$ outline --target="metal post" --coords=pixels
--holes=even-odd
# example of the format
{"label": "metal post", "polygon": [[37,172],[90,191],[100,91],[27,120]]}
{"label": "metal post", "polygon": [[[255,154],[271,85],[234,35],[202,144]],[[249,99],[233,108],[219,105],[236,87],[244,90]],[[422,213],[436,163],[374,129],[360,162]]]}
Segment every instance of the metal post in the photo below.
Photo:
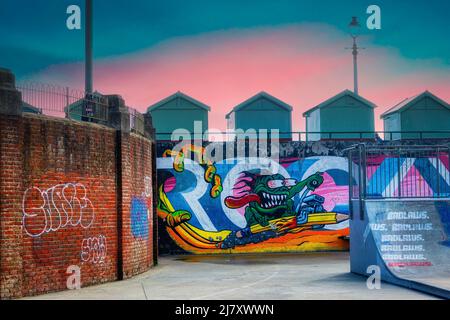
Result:
{"label": "metal post", "polygon": [[401,198],[401,167],[400,163],[401,149],[398,150],[397,167],[397,174],[398,192],[398,198]]}
{"label": "metal post", "polygon": [[363,202],[365,191],[365,170],[366,170],[363,159],[365,158],[365,152],[366,152],[364,144],[359,144],[358,148],[359,150],[359,167],[358,172],[359,178],[358,176],[359,184],[359,202],[360,220],[364,220],[364,206]]}
{"label": "metal post", "polygon": [[367,169],[366,156],[367,156],[365,144],[362,144],[363,156],[363,193],[363,198],[366,199],[367,187],[367,172],[366,174]]}
{"label": "metal post", "polygon": [[92,49],[93,33],[93,11],[92,0],[85,0],[85,7],[86,5],[85,12],[85,93],[89,94],[93,92],[93,82],[92,67],[93,53]]}
{"label": "metal post", "polygon": [[437,175],[436,180],[437,178],[437,197],[439,197],[441,196],[440,189],[440,155],[440,149],[438,146],[437,150],[436,161]]}
{"label": "metal post", "polygon": [[356,41],[357,36],[356,38],[354,35],[353,39],[353,43],[352,52],[353,58],[354,76],[354,93],[358,95],[358,76],[357,61],[358,49]]}
{"label": "metal post", "polygon": [[353,197],[353,169],[352,165],[353,153],[351,149],[348,153],[348,158],[347,156],[348,162],[348,166],[349,184],[349,188],[348,192],[349,196],[349,207],[350,219],[353,220],[353,205],[352,201]]}
{"label": "metal post", "polygon": [[66,109],[65,107],[66,111],[66,118],[69,119],[71,118],[70,114],[69,105],[69,87],[66,87]]}

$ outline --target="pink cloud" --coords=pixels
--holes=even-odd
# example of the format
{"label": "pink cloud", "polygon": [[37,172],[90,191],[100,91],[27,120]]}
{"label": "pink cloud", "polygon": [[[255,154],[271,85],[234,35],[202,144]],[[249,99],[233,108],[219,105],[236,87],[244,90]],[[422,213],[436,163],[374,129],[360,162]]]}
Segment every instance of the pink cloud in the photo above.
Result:
{"label": "pink cloud", "polygon": [[[345,89],[353,89],[351,52],[345,49],[351,42],[349,36],[326,25],[303,24],[266,28],[256,28],[245,30],[230,30],[168,40],[147,50],[127,55],[95,61],[95,87],[99,92],[121,94],[129,105],[143,112],[150,105],[179,90],[211,106],[209,118],[210,128],[226,129],[225,115],[234,106],[260,91],[264,90],[293,106],[293,130],[304,130],[303,112]],[[403,99],[428,89],[446,101],[450,101],[450,67],[434,61],[406,60],[392,49],[373,46],[369,38],[361,38],[361,42],[368,48],[360,53],[360,94],[380,106],[376,110],[376,129],[383,130],[379,115],[387,109]],[[83,66],[78,64],[52,66],[31,78],[38,81],[59,83],[82,88]]]}

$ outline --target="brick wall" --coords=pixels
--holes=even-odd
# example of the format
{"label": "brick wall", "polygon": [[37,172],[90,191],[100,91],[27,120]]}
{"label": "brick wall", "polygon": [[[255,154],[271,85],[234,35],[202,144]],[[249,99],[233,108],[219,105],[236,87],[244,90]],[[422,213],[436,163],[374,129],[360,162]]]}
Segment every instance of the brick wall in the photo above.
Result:
{"label": "brick wall", "polygon": [[151,178],[152,174],[151,151],[151,144],[149,140],[137,135],[131,134],[132,135],[121,134],[122,148],[121,158],[122,174],[122,232],[123,278],[128,278],[144,271],[153,264],[153,226],[151,213],[153,208],[152,201],[152,189]]}
{"label": "brick wall", "polygon": [[38,115],[17,116],[0,115],[0,298],[6,299],[67,289],[67,268],[73,266],[80,267],[81,287],[133,276],[149,269],[153,263],[153,233],[151,141],[141,136],[122,132],[103,126]]}

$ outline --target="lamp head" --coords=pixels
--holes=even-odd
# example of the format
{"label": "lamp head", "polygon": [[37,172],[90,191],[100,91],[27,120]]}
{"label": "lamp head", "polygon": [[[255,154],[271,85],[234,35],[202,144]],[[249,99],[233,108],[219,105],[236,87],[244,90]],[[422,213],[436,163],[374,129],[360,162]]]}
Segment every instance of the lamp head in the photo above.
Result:
{"label": "lamp head", "polygon": [[355,38],[356,37],[360,34],[361,25],[359,24],[358,19],[356,16],[353,16],[351,21],[348,25],[351,36]]}

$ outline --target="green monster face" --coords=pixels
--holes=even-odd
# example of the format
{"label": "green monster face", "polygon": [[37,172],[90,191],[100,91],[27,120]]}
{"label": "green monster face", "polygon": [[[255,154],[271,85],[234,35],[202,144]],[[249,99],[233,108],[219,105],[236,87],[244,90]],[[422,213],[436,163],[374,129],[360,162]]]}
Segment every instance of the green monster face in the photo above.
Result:
{"label": "green monster face", "polygon": [[253,206],[257,208],[261,212],[269,214],[274,213],[280,210],[286,210],[288,205],[287,200],[290,199],[289,195],[289,191],[292,186],[296,185],[297,181],[294,179],[286,179],[282,174],[277,174],[273,175],[268,175],[258,176],[255,181],[253,192],[257,194],[260,199],[260,203],[256,202],[252,202]]}
{"label": "green monster face", "polygon": [[291,199],[305,188],[313,191],[321,185],[323,181],[322,173],[318,172],[299,182],[291,178],[286,178],[280,174],[256,176],[253,187],[253,192],[259,197],[259,201],[254,201],[250,202],[250,206],[254,207],[260,212],[266,214],[273,214],[282,210],[292,209],[293,203]]}
{"label": "green monster face", "polygon": [[227,207],[235,209],[247,205],[262,214],[272,215],[276,213],[291,213],[294,205],[292,198],[301,192],[306,189],[313,191],[321,185],[323,181],[322,172],[316,172],[316,173],[299,182],[291,178],[285,178],[282,174],[266,175],[254,175],[246,172],[247,177],[251,177],[252,181],[246,180],[246,183],[251,189],[250,193],[240,197],[236,197],[230,196],[225,199],[225,203]]}

